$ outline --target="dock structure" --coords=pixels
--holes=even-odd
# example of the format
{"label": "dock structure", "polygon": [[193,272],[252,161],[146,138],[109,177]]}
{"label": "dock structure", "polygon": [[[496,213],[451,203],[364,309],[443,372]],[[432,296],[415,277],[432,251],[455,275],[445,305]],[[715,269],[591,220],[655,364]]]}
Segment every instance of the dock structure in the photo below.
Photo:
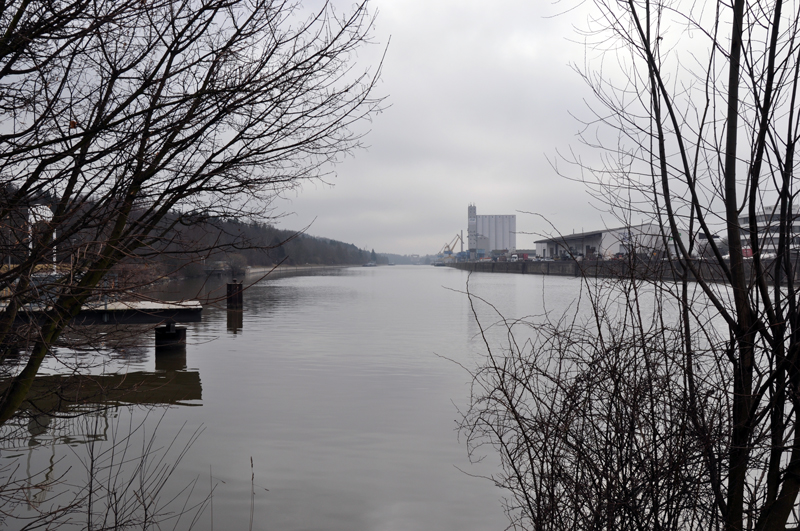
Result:
{"label": "dock structure", "polygon": [[[90,303],[83,306],[80,312],[71,322],[75,325],[115,325],[138,324],[153,324],[201,321],[202,305],[198,300],[189,301],[164,302],[154,301],[117,301],[109,302],[99,301]],[[48,308],[29,308],[19,312],[16,319],[21,322],[27,322],[44,319]]]}
{"label": "dock structure", "polygon": [[73,321],[73,324],[83,325],[102,324],[157,324],[165,322],[201,322],[202,304],[198,301],[194,301],[168,302],[144,301],[118,301],[106,303],[96,303],[85,305]]}

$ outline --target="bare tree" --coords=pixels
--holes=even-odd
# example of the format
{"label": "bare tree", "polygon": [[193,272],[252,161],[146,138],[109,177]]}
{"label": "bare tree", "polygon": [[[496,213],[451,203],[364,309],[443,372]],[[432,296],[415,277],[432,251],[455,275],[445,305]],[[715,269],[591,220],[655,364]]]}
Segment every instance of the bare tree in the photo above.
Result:
{"label": "bare tree", "polygon": [[[0,282],[5,288],[0,309],[0,344],[6,354],[14,345],[13,328],[19,312],[34,305],[47,308],[47,318],[38,330],[25,366],[0,399],[0,423],[8,419],[18,409],[49,350],[81,307],[101,290],[104,277],[125,262],[139,264],[165,251],[179,227],[230,218],[263,220],[269,216],[271,202],[282,193],[318,176],[340,155],[358,146],[360,137],[350,126],[378,111],[380,101],[370,96],[380,69],[356,71],[353,55],[367,41],[372,22],[365,0],[343,14],[327,3],[309,15],[298,4],[276,0],[80,0],[68,2],[13,0],[0,6],[5,32],[0,41],[0,217],[4,262]],[[47,220],[32,217],[43,205],[49,208]],[[53,273],[43,276],[45,265],[55,262]]]}
{"label": "bare tree", "polygon": [[[495,479],[511,492],[509,507],[519,527],[537,529],[669,529],[783,530],[800,526],[797,503],[800,486],[800,312],[796,281],[800,230],[795,151],[800,127],[797,97],[800,80],[800,6],[796,2],[735,0],[731,3],[646,0],[594,1],[587,33],[587,63],[576,67],[593,91],[599,105],[586,123],[586,143],[601,150],[603,162],[583,173],[585,181],[624,224],[636,219],[654,223],[671,254],[667,281],[649,267],[647,275],[631,274],[607,283],[585,278],[583,318],[535,322],[532,342],[518,347],[513,325],[504,352],[491,351],[487,364],[476,373],[473,404],[463,420],[472,447],[494,444],[503,456],[504,473]],[[694,259],[697,236],[707,242],[706,260]],[[723,254],[713,236],[718,232],[728,240],[729,256]]]}

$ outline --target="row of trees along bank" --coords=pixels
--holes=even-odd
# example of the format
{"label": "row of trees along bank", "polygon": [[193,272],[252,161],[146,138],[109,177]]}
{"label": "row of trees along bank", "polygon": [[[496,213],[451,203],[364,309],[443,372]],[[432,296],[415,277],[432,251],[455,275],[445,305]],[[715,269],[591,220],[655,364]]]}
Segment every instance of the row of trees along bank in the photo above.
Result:
{"label": "row of trees along bank", "polygon": [[247,266],[302,265],[360,265],[373,260],[375,252],[361,249],[352,244],[289,230],[283,230],[265,223],[251,222],[247,223],[236,220],[217,220],[193,226],[180,231],[180,237],[172,241],[170,249],[179,248],[186,242],[187,249],[174,259],[165,253],[160,257],[163,271],[176,273],[183,276],[202,276],[211,262],[219,261],[227,263],[236,274],[241,274]]}

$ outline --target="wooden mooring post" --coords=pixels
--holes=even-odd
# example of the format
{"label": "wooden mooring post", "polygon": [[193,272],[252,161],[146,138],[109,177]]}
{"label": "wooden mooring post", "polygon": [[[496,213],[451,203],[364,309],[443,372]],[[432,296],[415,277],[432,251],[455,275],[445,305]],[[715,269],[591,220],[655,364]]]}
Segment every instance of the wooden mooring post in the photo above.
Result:
{"label": "wooden mooring post", "polygon": [[233,283],[227,283],[227,310],[243,310],[243,284],[235,280],[234,278]]}

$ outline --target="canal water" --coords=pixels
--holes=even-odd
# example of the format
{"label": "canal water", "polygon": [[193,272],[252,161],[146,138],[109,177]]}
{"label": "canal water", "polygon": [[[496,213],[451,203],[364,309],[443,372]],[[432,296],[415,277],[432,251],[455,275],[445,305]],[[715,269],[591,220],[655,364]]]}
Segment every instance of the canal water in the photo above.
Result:
{"label": "canal water", "polygon": [[[486,353],[480,328],[489,328],[489,342],[504,340],[497,313],[514,317],[570,312],[580,292],[577,278],[490,274],[468,274],[458,270],[425,266],[328,269],[311,274],[247,280],[242,313],[229,313],[223,305],[224,279],[165,286],[158,294],[164,300],[196,295],[212,301],[204,309],[202,322],[188,324],[186,355],[156,357],[151,332],[135,345],[120,348],[109,335],[107,347],[96,352],[61,350],[47,369],[55,374],[77,365],[101,378],[117,372],[133,383],[154,374],[159,383],[138,399],[134,392],[117,398],[114,405],[74,419],[57,419],[22,427],[16,445],[8,444],[1,454],[3,467],[17,467],[17,474],[63,479],[51,487],[36,489],[36,480],[29,480],[33,502],[16,509],[23,517],[48,508],[48,500],[68,500],[68,485],[78,485],[103,465],[118,466],[117,483],[147,485],[152,491],[158,482],[141,479],[172,470],[156,497],[163,514],[185,512],[181,520],[171,519],[165,528],[298,531],[423,530],[503,530],[509,525],[501,506],[502,493],[487,477],[497,470],[497,459],[489,448],[482,463],[471,463],[456,428],[460,410],[469,404],[470,377],[465,368],[475,367]],[[131,463],[148,450],[151,456],[142,469],[131,471]],[[493,304],[495,309],[475,299],[480,326],[465,290]],[[85,517],[76,516],[76,528],[85,527]],[[104,457],[96,466],[87,456]]]}

